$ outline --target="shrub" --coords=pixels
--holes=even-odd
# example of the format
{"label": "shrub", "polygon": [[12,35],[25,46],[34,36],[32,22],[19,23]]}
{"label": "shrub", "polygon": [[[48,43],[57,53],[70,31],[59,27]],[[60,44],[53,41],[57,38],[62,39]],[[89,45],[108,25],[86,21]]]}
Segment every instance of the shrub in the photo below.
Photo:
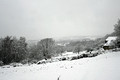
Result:
{"label": "shrub", "polygon": [[3,66],[3,61],[0,61],[0,66]]}

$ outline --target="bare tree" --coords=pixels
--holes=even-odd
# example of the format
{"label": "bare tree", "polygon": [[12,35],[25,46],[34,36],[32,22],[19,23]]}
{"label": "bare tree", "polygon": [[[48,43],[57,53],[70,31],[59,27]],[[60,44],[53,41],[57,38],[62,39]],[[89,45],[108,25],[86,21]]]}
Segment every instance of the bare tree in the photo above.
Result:
{"label": "bare tree", "polygon": [[39,49],[39,50],[43,55],[45,59],[51,58],[51,56],[52,56],[54,52],[55,42],[52,38],[45,38],[47,39],[42,39],[39,43],[38,41],[38,45],[37,45]]}

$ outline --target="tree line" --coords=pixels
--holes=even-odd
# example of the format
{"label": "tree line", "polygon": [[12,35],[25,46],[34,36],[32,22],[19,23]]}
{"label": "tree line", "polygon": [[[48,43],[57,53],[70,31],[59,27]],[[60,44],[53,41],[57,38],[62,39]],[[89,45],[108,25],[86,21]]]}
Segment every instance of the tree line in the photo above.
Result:
{"label": "tree line", "polygon": [[1,60],[4,64],[8,64],[14,62],[19,62],[26,63],[34,61],[38,61],[43,59],[47,59],[46,60],[51,58],[53,56],[57,56],[59,54],[64,52],[63,49],[63,47],[61,46],[56,45],[54,40],[51,38],[46,38],[39,41],[38,42],[38,43],[28,47],[28,45],[26,41],[25,37],[20,37],[18,40],[16,37],[8,36],[4,37],[6,38],[0,38],[0,62]]}

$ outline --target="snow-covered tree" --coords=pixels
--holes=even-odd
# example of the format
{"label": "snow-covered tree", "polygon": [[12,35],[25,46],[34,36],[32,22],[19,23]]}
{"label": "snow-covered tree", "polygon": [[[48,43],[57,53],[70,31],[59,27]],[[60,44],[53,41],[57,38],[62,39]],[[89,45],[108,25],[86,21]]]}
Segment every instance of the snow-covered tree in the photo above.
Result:
{"label": "snow-covered tree", "polygon": [[116,36],[120,37],[120,20],[119,18],[117,24],[114,25],[114,31]]}

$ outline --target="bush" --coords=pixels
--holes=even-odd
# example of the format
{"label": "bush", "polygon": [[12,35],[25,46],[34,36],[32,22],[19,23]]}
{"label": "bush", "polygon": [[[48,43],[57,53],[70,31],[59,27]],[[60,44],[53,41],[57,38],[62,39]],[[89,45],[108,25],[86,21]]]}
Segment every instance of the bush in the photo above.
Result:
{"label": "bush", "polygon": [[23,60],[21,62],[22,64],[26,64],[30,61],[27,59]]}
{"label": "bush", "polygon": [[3,61],[0,61],[0,66],[3,66]]}
{"label": "bush", "polygon": [[22,64],[20,63],[14,63],[16,62],[12,63],[11,62],[10,66],[17,67],[22,66]]}
{"label": "bush", "polygon": [[29,63],[34,64],[35,64],[39,61],[36,60],[33,60]]}

